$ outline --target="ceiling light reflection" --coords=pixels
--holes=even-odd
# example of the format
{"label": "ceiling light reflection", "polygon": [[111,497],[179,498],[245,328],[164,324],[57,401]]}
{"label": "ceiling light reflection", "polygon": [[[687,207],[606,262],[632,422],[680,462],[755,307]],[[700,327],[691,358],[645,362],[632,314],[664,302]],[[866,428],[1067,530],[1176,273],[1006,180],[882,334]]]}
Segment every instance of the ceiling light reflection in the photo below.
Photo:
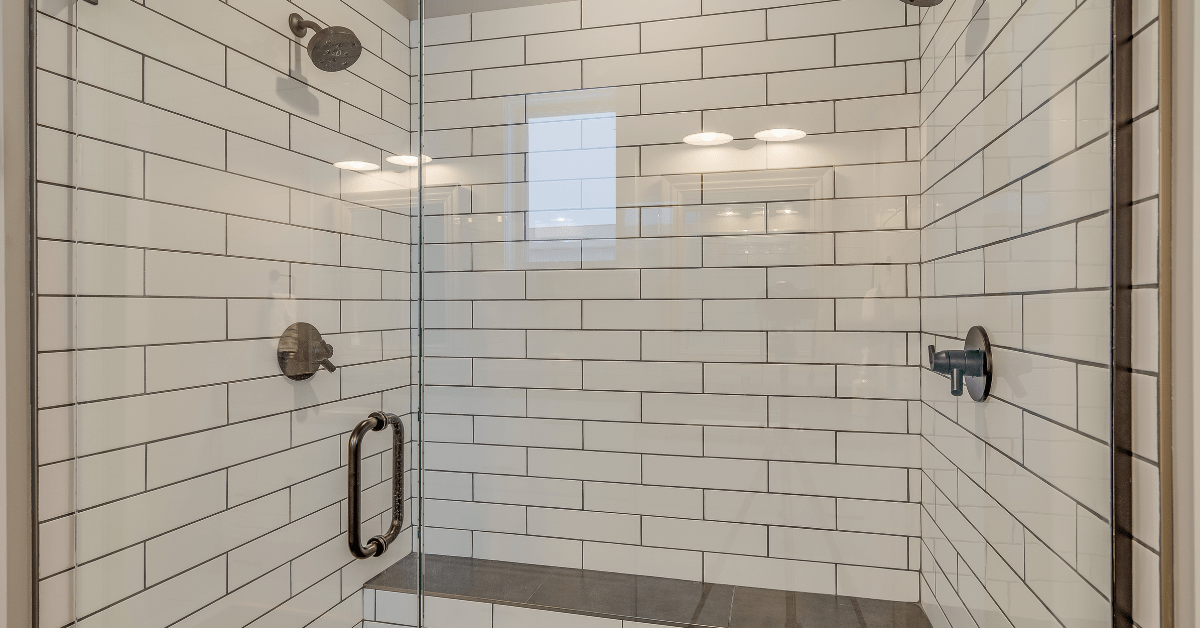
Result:
{"label": "ceiling light reflection", "polygon": [[792,141],[800,139],[807,135],[805,132],[797,129],[768,129],[755,134],[756,139],[769,142],[778,141]]}
{"label": "ceiling light reflection", "polygon": [[[409,167],[418,165],[418,157],[411,155],[390,156],[386,160],[390,163]],[[433,159],[426,155],[421,155],[420,163],[430,163]]]}
{"label": "ceiling light reflection", "polygon": [[377,170],[381,167],[377,164],[361,161],[352,160],[348,161],[335,162],[333,165],[340,169],[358,171],[370,171]]}
{"label": "ceiling light reflection", "polygon": [[724,133],[708,132],[687,135],[683,140],[686,144],[701,146],[712,146],[724,144],[733,140],[732,136]]}

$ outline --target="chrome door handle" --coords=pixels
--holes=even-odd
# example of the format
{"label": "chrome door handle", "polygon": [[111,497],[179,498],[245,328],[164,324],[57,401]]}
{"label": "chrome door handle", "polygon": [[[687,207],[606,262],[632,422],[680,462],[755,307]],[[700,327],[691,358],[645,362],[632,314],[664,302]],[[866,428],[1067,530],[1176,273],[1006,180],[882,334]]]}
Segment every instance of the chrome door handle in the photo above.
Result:
{"label": "chrome door handle", "polygon": [[[383,412],[374,412],[351,432],[348,449],[348,542],[350,551],[358,560],[382,555],[399,535],[403,520],[403,451],[404,439],[402,422],[398,416]],[[392,519],[390,526],[386,533],[371,538],[364,547],[361,543],[361,446],[363,437],[370,431],[383,431],[389,424],[393,427]]]}

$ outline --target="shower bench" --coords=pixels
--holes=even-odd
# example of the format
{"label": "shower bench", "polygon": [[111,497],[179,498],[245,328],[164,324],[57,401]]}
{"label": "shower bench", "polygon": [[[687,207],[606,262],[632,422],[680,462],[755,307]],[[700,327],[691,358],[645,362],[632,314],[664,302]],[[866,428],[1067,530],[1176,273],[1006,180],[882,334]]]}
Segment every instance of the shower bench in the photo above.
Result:
{"label": "shower bench", "polygon": [[[931,628],[917,604],[808,593],[780,591],[652,577],[427,554],[425,558],[425,612],[427,628],[651,628],[660,626],[724,628]],[[410,555],[367,583],[364,598],[366,617],[364,628],[385,628],[416,625],[417,610],[417,556]]]}

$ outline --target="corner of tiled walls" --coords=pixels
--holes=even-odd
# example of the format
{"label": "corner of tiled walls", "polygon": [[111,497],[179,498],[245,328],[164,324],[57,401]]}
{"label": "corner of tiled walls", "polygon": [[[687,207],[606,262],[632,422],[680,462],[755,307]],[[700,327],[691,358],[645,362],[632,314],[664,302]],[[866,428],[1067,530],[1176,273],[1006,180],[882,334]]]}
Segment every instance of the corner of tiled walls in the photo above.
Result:
{"label": "corner of tiled walls", "polygon": [[[984,325],[997,347],[994,399],[983,405],[950,397],[946,380],[925,371],[923,384],[922,601],[935,626],[1108,624],[1109,565],[1108,356],[1109,247],[1108,62],[1110,5],[1105,0],[949,1],[922,14],[922,175],[922,330],[938,349],[959,348],[970,326]],[[1135,1],[1136,160],[1134,341],[1135,467],[1135,621],[1144,628],[1159,626],[1157,418],[1157,27],[1155,2]]]}
{"label": "corner of tiled walls", "polygon": [[[361,584],[409,550],[408,532],[384,559],[354,562],[345,545],[345,437],[372,410],[408,414],[410,406],[409,253],[409,172],[385,170],[372,176],[337,170],[331,162],[352,159],[381,163],[384,156],[409,152],[409,22],[380,0],[104,0],[97,6],[71,0],[37,1],[38,352],[40,628],[59,628],[73,622],[88,628],[223,626],[311,626],[349,628],[362,622]],[[364,56],[349,72],[317,72],[287,29],[287,15],[296,10],[325,24],[349,25],[364,40]],[[314,323],[334,347],[337,370],[297,384],[280,376],[275,356],[278,335],[297,320]],[[390,515],[390,438],[371,436],[364,466],[364,533],[379,534]]]}
{"label": "corner of tiled walls", "polygon": [[[895,0],[845,0],[811,4],[771,0],[583,0],[433,19],[426,24],[426,147],[432,203],[426,208],[427,384],[425,550],[433,553],[916,602],[919,524],[919,269],[918,12]],[[615,172],[553,170],[572,156],[527,148],[539,117],[605,112],[615,124],[615,139],[607,144]],[[610,199],[583,187],[583,205],[539,206],[529,198],[545,178],[577,183],[591,176],[612,187]],[[555,228],[542,224],[581,208],[604,207],[616,217],[607,226]],[[811,133],[799,143],[769,146],[752,138],[756,131],[794,126]],[[735,141],[719,148],[686,146],[681,138],[703,130],[730,133]]]}

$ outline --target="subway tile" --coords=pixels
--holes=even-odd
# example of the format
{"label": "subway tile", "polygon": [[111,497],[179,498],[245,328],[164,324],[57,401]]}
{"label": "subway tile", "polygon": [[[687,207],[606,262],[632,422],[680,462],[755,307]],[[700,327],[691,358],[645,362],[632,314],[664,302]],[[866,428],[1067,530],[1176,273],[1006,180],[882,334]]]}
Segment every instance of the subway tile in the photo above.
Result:
{"label": "subway tile", "polygon": [[846,33],[838,33],[837,38],[836,58],[839,65],[851,65],[915,59],[919,57],[919,41],[918,26],[912,26]]}
{"label": "subway tile", "polygon": [[[225,253],[225,218],[219,214],[118,196],[81,191],[75,196],[76,204],[73,216],[73,240],[123,246],[154,248],[201,253],[220,254]],[[123,224],[123,229],[112,229],[112,224]]]}
{"label": "subway tile", "polygon": [[695,49],[588,59],[583,60],[583,88],[591,88],[699,79],[702,75],[702,55],[700,50]]}
{"label": "subway tile", "polygon": [[609,360],[638,359],[641,352],[640,333],[635,331],[543,331],[531,330],[527,332],[528,358],[541,358]]}
{"label": "subway tile", "polygon": [[248,460],[271,454],[288,448],[290,427],[287,415],[282,415],[236,424],[168,440],[147,444],[145,477],[150,489],[239,464]]}
{"label": "subway tile", "polygon": [[853,464],[915,468],[920,467],[920,437],[909,434],[883,434],[847,433],[838,435],[837,444],[837,462],[841,464]]}
{"label": "subway tile", "polygon": [[747,332],[646,332],[642,334],[642,359],[659,361],[722,362],[763,362],[767,357],[767,339],[764,334]]}
{"label": "subway tile", "polygon": [[637,270],[581,270],[579,271],[541,271],[528,273],[526,299],[639,299],[640,280]]}
{"label": "subway tile", "polygon": [[472,357],[521,358],[525,357],[525,330],[426,330],[424,337],[426,345],[426,354],[435,357]]}
{"label": "subway tile", "polygon": [[221,598],[225,593],[225,556],[220,556],[142,593],[128,598],[84,619],[79,625],[91,628],[109,626],[134,625],[138,622],[149,622],[153,625],[170,625]]}
{"label": "subway tile", "polygon": [[845,564],[852,564],[899,569],[907,568],[908,558],[907,539],[903,537],[824,530],[815,530],[796,528],[777,528],[772,530],[769,554],[773,557]]}
{"label": "subway tile", "polygon": [[473,362],[473,381],[475,385],[501,387],[558,388],[582,388],[583,380],[582,364],[577,361],[549,360],[492,360],[476,358]]}
{"label": "subway tile", "polygon": [[654,392],[702,392],[704,375],[700,364],[690,363],[623,362],[595,362],[584,362],[584,388],[592,390],[639,391]]}
{"label": "subway tile", "polygon": [[331,438],[305,445],[233,467],[229,471],[229,501],[231,505],[241,504],[282,489],[336,468],[340,465],[340,438]]}
{"label": "subway tile", "polygon": [[902,365],[906,363],[907,353],[907,342],[903,334],[866,332],[770,332],[768,336],[767,360],[771,362],[828,364],[889,364]]}
{"label": "subway tile", "polygon": [[492,621],[493,628],[553,628],[557,627],[584,628],[620,628],[623,622],[618,619],[581,615],[568,614],[549,610],[502,605],[495,605]]}
{"label": "subway tile", "polygon": [[166,438],[222,425],[226,422],[227,395],[224,385],[183,390],[174,392],[130,397],[80,405],[75,411],[76,449],[79,455],[86,455]]}
{"label": "subway tile", "polygon": [[706,490],[705,494],[704,507],[705,518],[711,520],[830,529],[834,529],[837,525],[835,500],[830,498],[774,494]]}
{"label": "subway tile", "polygon": [[697,582],[702,580],[702,553],[698,552],[640,546],[585,542],[583,564],[586,569],[683,580]]}
{"label": "subway tile", "polygon": [[150,9],[132,2],[120,2],[105,10],[89,8],[78,13],[77,20],[81,28],[130,49],[145,53],[181,69],[221,84],[225,78],[224,49],[220,44]]}
{"label": "subway tile", "polygon": [[639,482],[642,474],[640,456],[632,454],[588,451],[577,451],[546,449],[530,449],[528,453],[529,463],[529,473],[536,476],[569,479],[633,483]]}
{"label": "subway tile", "polygon": [[704,239],[704,265],[717,267],[744,266],[789,266],[831,264],[834,260],[834,237],[827,234],[789,234],[778,235],[711,237]]}
{"label": "subway tile", "polygon": [[557,61],[638,54],[640,45],[639,26],[634,24],[601,28],[592,28],[531,35],[526,38],[526,61],[531,64]]}
{"label": "subway tile", "polygon": [[474,39],[481,39],[531,34],[546,31],[558,31],[580,28],[581,8],[577,2],[540,5],[488,11],[482,16],[474,16],[472,22],[472,35]]}
{"label": "subway tile", "polygon": [[149,154],[146,159],[145,170],[145,195],[147,199],[256,218],[286,222],[288,217],[289,193],[285,187],[228,172],[206,168]]}
{"label": "subway tile", "polygon": [[983,251],[987,293],[999,293],[1042,291],[1076,287],[1076,225],[1069,224],[1062,227],[1036,233],[988,247]]}
{"label": "subway tile", "polygon": [[224,510],[226,503],[225,472],[205,476],[110,503],[100,507],[77,513],[77,544],[76,553],[79,561],[88,561]]}
{"label": "subway tile", "polygon": [[[768,72],[782,72],[834,66],[834,38],[828,36],[753,42],[704,48],[704,74],[705,78]],[[758,16],[756,13],[743,13],[738,15]]]}
{"label": "subway tile", "polygon": [[642,399],[643,421],[650,423],[673,423],[699,425],[716,425],[765,427],[766,423],[766,413],[767,401],[765,397],[754,397],[742,395],[711,395],[656,393],[644,393]]}
{"label": "subway tile", "polygon": [[916,602],[919,598],[916,572],[837,564],[838,595],[853,596],[876,595],[883,599],[901,602]]}
{"label": "subway tile", "polygon": [[277,357],[273,353],[277,348],[278,342],[272,339],[263,340],[231,341],[208,343],[151,346],[146,348],[146,389],[153,392],[275,375],[279,368]]}
{"label": "subway tile", "polygon": [[668,267],[692,267],[701,265],[702,255],[700,238],[655,238],[646,239],[586,240],[582,244],[583,258],[582,263],[584,268],[645,268]]}
{"label": "subway tile", "polygon": [[762,76],[744,76],[649,84],[642,87],[642,109],[644,113],[755,106],[767,104],[767,78]]}
{"label": "subway tile", "polygon": [[[580,509],[582,506],[583,487],[580,481],[508,476],[474,475],[474,500],[493,503]],[[454,522],[448,522],[455,527],[473,527]],[[553,534],[547,536],[571,537],[571,534]],[[540,533],[531,526],[528,532],[535,535]],[[473,497],[468,492],[467,499]]]}
{"label": "subway tile", "polygon": [[530,416],[553,418],[568,418],[589,420],[638,421],[641,415],[641,395],[634,392],[580,391],[561,390],[529,390],[528,395],[528,411]]}
{"label": "subway tile", "polygon": [[714,393],[766,395],[834,396],[835,370],[833,366],[820,365],[773,364],[704,364],[704,392]]}
{"label": "subway tile", "polygon": [[688,455],[704,455],[704,442],[701,428],[692,426],[668,425],[649,425],[615,422],[586,422],[584,426],[584,445],[586,449],[593,450],[619,452]]}
{"label": "subway tile", "polygon": [[834,100],[904,94],[905,90],[905,69],[902,63],[884,63],[867,65],[796,71],[768,75],[767,88],[767,103],[772,104]]}
{"label": "subway tile", "polygon": [[423,514],[429,525],[439,527],[452,527],[493,532],[504,532],[518,534],[525,534],[525,508],[512,505],[435,500],[426,500]]}
{"label": "subway tile", "polygon": [[[144,85],[146,102],[209,124],[243,134],[280,146],[286,146],[288,141],[288,115],[284,112],[155,60],[148,60],[145,65]],[[285,67],[287,47],[282,45]]]}
{"label": "subway tile", "polygon": [[856,466],[841,464],[819,464],[795,462],[770,462],[770,492],[831,497],[840,497],[894,501],[907,501],[909,497],[908,470],[896,468]]}
{"label": "subway tile", "polygon": [[742,12],[723,15],[696,17],[675,20],[650,22],[642,25],[641,32],[642,41],[641,48],[642,52],[710,46],[762,40],[766,40],[766,21],[764,14],[752,12]]}
{"label": "subway tile", "polygon": [[577,90],[582,87],[582,65],[580,61],[563,61],[563,62],[478,70],[472,72],[472,92],[474,97],[491,97],[543,92]]}
{"label": "subway tile", "polygon": [[797,5],[768,11],[769,37],[773,39],[807,36],[838,32],[853,31],[904,25],[906,21],[904,7],[893,6],[877,0],[853,0],[835,4]]}
{"label": "subway tile", "polygon": [[708,582],[769,589],[817,593],[830,595],[836,593],[834,564],[715,553],[705,553],[704,562],[705,577]]}
{"label": "subway tile", "polygon": [[602,482],[585,482],[583,491],[584,499],[584,508],[589,511],[688,518],[695,519],[703,516],[705,499],[702,491],[696,489],[652,486],[641,484],[622,484]]}
{"label": "subway tile", "polygon": [[[723,300],[705,300],[704,305],[704,324],[706,330],[752,330],[771,331],[833,329],[835,309],[833,301],[825,299],[775,299]],[[737,272],[733,269],[721,272]]]}
{"label": "subway tile", "polygon": [[289,295],[288,281],[289,277],[288,264],[284,262],[155,251],[146,251],[145,293],[152,296],[175,296],[244,297],[275,298]]}
{"label": "subway tile", "polygon": [[578,538],[587,541],[632,544],[639,544],[641,536],[641,521],[639,517],[620,514],[538,508],[530,508],[528,512],[528,526],[530,535]]}
{"label": "subway tile", "polygon": [[700,0],[666,0],[649,5],[628,0],[582,0],[582,24],[584,28],[614,24],[643,22],[670,19],[699,15],[701,14]]}
{"label": "subway tile", "polygon": [[711,457],[818,462],[835,462],[834,433],[830,432],[724,427],[705,427],[704,432],[704,454]]}
{"label": "subway tile", "polygon": [[583,326],[587,329],[667,330],[688,329],[699,330],[702,326],[701,302],[697,301],[682,301],[672,300],[662,301],[641,300],[637,301],[583,301]]}
{"label": "subway tile", "polygon": [[265,498],[236,507],[153,539],[146,543],[146,577],[148,584],[157,583],[202,562],[213,555],[224,553],[288,523],[288,496],[281,491]]}
{"label": "subway tile", "polygon": [[513,416],[524,416],[526,409],[526,395],[524,390],[514,389],[501,389],[431,386],[426,388],[426,410],[430,412],[466,414],[495,414]]}
{"label": "subway tile", "polygon": [[652,517],[643,517],[642,522],[643,543],[652,546],[708,551],[722,551],[736,554],[765,556],[767,552],[767,530],[765,526],[682,519],[671,519]]}
{"label": "subway tile", "polygon": [[643,483],[666,486],[738,490],[765,491],[767,487],[767,462],[759,460],[739,460],[729,459],[674,457],[645,455],[643,459]]}
{"label": "subway tile", "polygon": [[892,265],[862,265],[858,266],[827,266],[784,268],[768,268],[768,296],[774,298],[819,297],[823,298],[836,297],[846,298],[867,297],[908,297],[906,277],[903,267]]}

